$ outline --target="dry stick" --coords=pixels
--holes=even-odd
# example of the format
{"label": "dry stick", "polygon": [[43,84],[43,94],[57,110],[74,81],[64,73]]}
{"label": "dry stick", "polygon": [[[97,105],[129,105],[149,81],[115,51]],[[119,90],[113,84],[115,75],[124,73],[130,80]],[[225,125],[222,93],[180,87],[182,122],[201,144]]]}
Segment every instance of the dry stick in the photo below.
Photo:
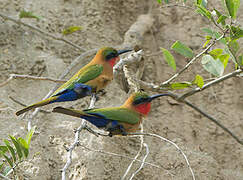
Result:
{"label": "dry stick", "polygon": [[183,100],[184,103],[192,108],[201,114],[206,117],[217,125],[221,128],[231,136],[239,143],[242,145],[243,145],[243,140],[241,140],[232,132],[218,121],[214,118],[208,114],[203,111],[199,108],[188,101],[187,100]]}
{"label": "dry stick", "polygon": [[[137,162],[139,162],[143,163],[143,162],[144,161],[140,160],[126,156],[126,155],[117,154],[112,152],[102,151],[104,150],[93,149],[88,147],[81,144],[78,145],[85,149],[89,151],[96,152],[103,154],[106,154],[111,156],[115,156],[128,159],[133,160]],[[144,164],[149,165],[153,167],[155,167],[166,171],[168,174],[172,175],[174,174],[172,174],[167,170],[163,167],[161,167],[152,163],[146,162],[145,161]]]}
{"label": "dry stick", "polygon": [[[87,51],[84,53],[83,53],[74,60],[61,75],[59,78],[59,79],[63,79],[71,70],[72,68],[78,64],[80,60],[93,53],[96,52],[97,49],[94,49]],[[32,119],[36,116],[40,109],[38,108],[36,108],[34,112],[33,112],[28,120],[28,131],[30,131],[31,127],[31,123]],[[59,85],[57,85],[42,99],[46,99],[47,98],[53,94],[53,92],[57,89]]]}
{"label": "dry stick", "polygon": [[25,23],[19,20],[17,20],[8,16],[4,15],[5,14],[0,13],[0,17],[4,18],[5,19],[9,20],[16,23],[16,24],[20,24],[27,27],[40,33],[52,38],[56,40],[62,41],[82,51],[83,51],[87,50],[75,44],[68,40],[61,37],[57,37],[53,35],[50,33],[44,31],[36,27]]}
{"label": "dry stick", "polygon": [[[137,158],[138,158],[142,151],[144,144],[144,140],[143,136],[140,136],[140,140],[141,144],[140,142],[140,147],[136,155],[128,167],[126,171],[121,179],[122,180],[124,180],[125,179],[133,164]],[[140,132],[143,133],[143,125],[142,124],[140,125],[141,129]],[[142,166],[145,164],[143,163],[140,165]]]}
{"label": "dry stick", "polygon": [[[78,128],[75,133],[75,139],[74,141],[68,149],[67,148],[68,154],[68,159],[63,169],[62,170],[62,180],[65,180],[66,178],[66,171],[71,164],[72,162],[72,152],[75,148],[76,147],[79,145],[79,140],[81,131],[86,127],[87,122],[83,119],[82,120],[81,124]],[[96,97],[93,93],[92,96],[90,104],[89,109],[94,108],[96,100]]]}
{"label": "dry stick", "polygon": [[39,80],[43,80],[50,81],[58,83],[62,83],[66,82],[65,80],[57,79],[55,79],[47,77],[41,77],[26,75],[14,74],[10,74],[8,79],[2,83],[1,82],[0,87],[2,87],[9,83],[11,80],[16,79],[26,79]]}
{"label": "dry stick", "polygon": [[132,174],[129,180],[132,180],[139,171],[141,171],[145,163],[145,161],[147,158],[149,154],[149,148],[147,144],[145,143],[143,143],[144,148],[145,146],[146,152],[146,153],[139,168]]}
{"label": "dry stick", "polygon": [[206,47],[208,48],[206,48],[201,52],[194,57],[194,58],[190,60],[190,62],[183,67],[179,72],[175,74],[169,79],[161,84],[161,85],[165,85],[169,83],[179,76],[182,73],[192,64],[201,56],[207,52],[213,45],[215,45],[216,42],[223,38],[224,38],[225,34],[221,35],[218,39],[213,40],[213,42]]}
{"label": "dry stick", "polygon": [[210,87],[211,87],[211,86],[223,81],[232,77],[234,77],[239,74],[243,71],[242,69],[238,69],[234,71],[218,78],[209,82],[206,84],[201,88],[198,87],[182,95],[178,98],[179,102],[181,100],[183,100],[189,96],[191,96],[198,92],[199,92]]}
{"label": "dry stick", "polygon": [[192,175],[192,179],[195,180],[195,176],[190,164],[187,157],[183,151],[178,147],[178,145],[171,141],[163,137],[156,134],[148,133],[130,133],[127,135],[141,135],[150,136],[158,138],[163,141],[165,141],[171,144],[176,147],[183,156],[185,160]]}

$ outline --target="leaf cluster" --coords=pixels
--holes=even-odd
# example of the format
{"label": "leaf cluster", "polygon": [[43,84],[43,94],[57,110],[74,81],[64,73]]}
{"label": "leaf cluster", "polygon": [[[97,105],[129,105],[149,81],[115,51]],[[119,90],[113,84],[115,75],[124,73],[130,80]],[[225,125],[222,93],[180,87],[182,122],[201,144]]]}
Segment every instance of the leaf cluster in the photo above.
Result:
{"label": "leaf cluster", "polygon": [[32,129],[32,130],[28,132],[25,138],[20,137],[16,138],[16,137],[9,135],[10,140],[4,139],[3,141],[3,145],[0,145],[0,172],[4,175],[6,175],[12,170],[21,162],[28,157],[31,139],[33,135],[34,131],[34,129]]}

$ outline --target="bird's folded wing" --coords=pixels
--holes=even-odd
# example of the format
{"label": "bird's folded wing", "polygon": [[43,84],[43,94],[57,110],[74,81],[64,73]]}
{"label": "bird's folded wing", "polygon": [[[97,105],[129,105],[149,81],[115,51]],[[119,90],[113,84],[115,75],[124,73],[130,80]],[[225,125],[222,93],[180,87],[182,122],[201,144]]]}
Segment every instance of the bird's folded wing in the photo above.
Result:
{"label": "bird's folded wing", "polygon": [[85,113],[109,120],[116,120],[116,121],[125,123],[134,124],[138,123],[140,119],[140,115],[134,111],[131,110],[126,108],[118,107],[112,107],[114,108],[110,108],[94,109],[84,110]]}
{"label": "bird's folded wing", "polygon": [[103,66],[99,64],[94,64],[96,65],[91,65],[81,69],[78,73],[77,73],[69,80],[61,86],[54,92],[52,96],[56,96],[57,94],[59,95],[66,91],[67,89],[71,89],[73,88],[75,83],[85,83],[91,80],[96,78],[97,77],[101,74],[103,70]]}

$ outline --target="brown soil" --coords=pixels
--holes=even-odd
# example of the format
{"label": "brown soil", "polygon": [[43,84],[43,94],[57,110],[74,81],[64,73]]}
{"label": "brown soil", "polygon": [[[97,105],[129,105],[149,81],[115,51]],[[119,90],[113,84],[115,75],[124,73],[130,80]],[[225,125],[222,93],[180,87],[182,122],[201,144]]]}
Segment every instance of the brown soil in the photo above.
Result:
{"label": "brown soil", "polygon": [[[1,0],[0,9],[7,15],[16,18],[19,11],[23,9],[31,11],[43,17],[39,22],[32,19],[26,19],[22,21],[36,26],[55,35],[59,35],[64,28],[74,25],[79,25],[84,28],[80,31],[67,36],[69,40],[88,50],[105,46],[114,46],[122,43],[124,34],[135,21],[140,14],[144,14],[149,11],[156,17],[156,24],[144,38],[143,48],[147,54],[159,51],[159,47],[169,48],[175,40],[179,40],[189,45],[195,52],[199,52],[203,40],[201,28],[209,25],[206,20],[187,9],[175,8],[160,9],[156,0],[149,2],[145,0],[140,1],[134,0],[121,1],[109,0],[68,0],[16,1]],[[144,122],[144,131],[158,134],[175,142],[181,147],[188,157],[192,167],[198,180],[243,180],[243,147],[214,124],[193,110],[183,105],[174,105],[169,98],[162,98],[153,102],[153,109],[149,116]],[[0,82],[6,80],[9,74],[14,73],[53,77],[58,77],[72,60],[80,54],[78,50],[64,43],[51,39],[11,22],[0,19]],[[36,155],[33,159],[23,164],[21,168],[25,171],[25,176],[29,179],[41,180],[46,179],[61,179],[60,170],[66,162],[66,151],[62,146],[72,144],[74,137],[73,129],[79,127],[80,119],[54,114],[47,114],[39,113],[32,123],[37,126],[38,134],[34,135],[31,147],[31,155]],[[242,137],[243,127],[243,81],[239,78],[233,78],[188,98],[195,104],[219,120],[236,134]],[[9,95],[28,105],[42,99],[54,85],[50,82],[27,80],[15,80],[0,89],[0,140],[7,138],[8,134],[20,136],[26,133],[27,121],[18,119],[13,113],[22,107],[10,100]],[[94,180],[107,179],[117,180],[122,177],[131,160],[88,151],[78,147],[73,153],[73,162],[68,172],[70,179],[90,179]],[[191,174],[181,154],[171,145],[147,136],[144,141],[149,145],[150,153],[147,161],[166,168],[173,176],[163,170],[147,165],[133,179],[173,179],[177,180],[186,179],[191,179]],[[134,157],[140,145],[139,138],[117,137],[107,138],[94,136],[82,131],[81,140],[82,144],[89,147]],[[154,56],[146,59],[146,65],[143,80],[158,83],[167,79],[174,73],[163,60],[161,56]],[[107,89],[107,93],[96,103],[96,107],[118,106],[128,97],[114,81]],[[182,75],[181,79],[190,80],[197,74],[203,75],[205,78],[210,76],[201,68],[200,63],[196,63],[187,72]],[[87,107],[90,99],[86,98],[79,101],[66,103],[62,105],[79,109]],[[181,56],[175,54],[178,70],[188,62]],[[128,177],[139,167],[140,163],[135,163]],[[230,64],[227,68],[228,72],[233,70],[234,66]],[[70,72],[69,77],[77,70],[80,66]],[[56,105],[51,105],[44,108],[49,110]],[[243,20],[243,12],[238,19]],[[243,11],[242,5],[239,12]]]}

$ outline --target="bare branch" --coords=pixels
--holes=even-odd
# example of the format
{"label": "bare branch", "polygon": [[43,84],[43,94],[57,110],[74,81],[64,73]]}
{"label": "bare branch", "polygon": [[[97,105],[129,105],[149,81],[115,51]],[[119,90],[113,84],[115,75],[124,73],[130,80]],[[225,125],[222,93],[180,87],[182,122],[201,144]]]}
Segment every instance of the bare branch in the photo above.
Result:
{"label": "bare branch", "polygon": [[234,71],[218,78],[206,84],[201,88],[198,87],[182,95],[178,98],[179,102],[181,100],[183,100],[189,96],[191,96],[198,92],[199,92],[208,88],[211,87],[211,86],[223,81],[232,77],[234,77],[242,72],[242,69],[238,69]]}
{"label": "bare branch", "polygon": [[[141,153],[144,145],[144,137],[142,136],[140,136],[140,148],[137,153],[136,155],[128,167],[126,171],[122,177],[121,180],[124,180],[126,177],[128,173],[131,169],[132,166],[135,161],[136,159],[137,161],[137,159]],[[141,126],[141,131],[139,132],[143,133],[143,126],[141,123],[140,128]],[[145,164],[143,163],[140,165],[142,166]]]}
{"label": "bare branch", "polygon": [[[106,154],[111,156],[115,156],[128,159],[132,160],[142,163],[144,162],[142,160],[140,160],[126,156],[126,155],[117,154],[112,152],[102,151],[104,150],[93,149],[88,147],[81,144],[80,145],[81,147],[89,151],[96,152],[103,154]],[[165,171],[169,174],[172,175],[169,171],[164,168],[159,166],[152,163],[146,162],[145,161],[144,164],[149,165],[153,167],[155,167],[161,169]]]}
{"label": "bare branch", "polygon": [[43,80],[50,81],[58,83],[62,83],[66,82],[66,80],[56,79],[51,78],[47,77],[41,77],[26,75],[14,74],[10,74],[8,79],[2,83],[1,82],[0,87],[2,87],[9,83],[11,80],[16,79],[26,79],[39,80]]}
{"label": "bare branch", "polygon": [[184,103],[192,108],[201,114],[206,117],[214,123],[221,128],[226,132],[232,137],[239,143],[242,145],[243,145],[243,140],[241,140],[231,131],[222,124],[217,120],[213,117],[208,114],[196,106],[191,103],[187,100],[183,100]]}
{"label": "bare branch", "polygon": [[[63,169],[62,170],[62,180],[65,180],[66,178],[66,171],[71,164],[72,162],[72,152],[75,148],[76,147],[79,145],[79,140],[81,131],[84,129],[87,123],[83,118],[81,124],[78,128],[75,133],[75,137],[74,141],[71,145],[67,150],[68,150],[68,158],[66,163]],[[90,104],[89,109],[94,108],[96,100],[96,98],[95,94],[92,94],[91,100]]]}
{"label": "bare branch", "polygon": [[216,42],[223,38],[224,38],[225,34],[224,32],[224,34],[219,37],[219,38],[212,41],[213,42],[206,47],[208,48],[206,48],[201,52],[195,56],[195,57],[191,59],[189,63],[184,66],[179,72],[175,74],[169,79],[161,84],[161,85],[165,85],[169,83],[179,76],[182,73],[192,64],[200,57],[204,54],[214,45],[215,45]]}
{"label": "bare branch", "polygon": [[57,37],[53,35],[50,33],[44,31],[36,27],[25,23],[20,20],[17,20],[1,13],[0,12],[0,17],[4,18],[5,19],[9,20],[17,24],[19,24],[29,28],[42,34],[49,37],[53,38],[53,39],[61,41],[66,43],[82,51],[83,51],[87,50],[75,44],[68,40],[63,38],[64,37]]}
{"label": "bare branch", "polygon": [[178,145],[171,141],[163,137],[156,134],[148,133],[130,133],[127,135],[141,135],[150,136],[158,138],[163,141],[165,141],[171,144],[176,147],[176,148],[183,156],[186,162],[186,164],[187,164],[190,171],[192,175],[192,179],[195,180],[195,176],[190,164],[187,157],[183,151],[178,147]]}
{"label": "bare branch", "polygon": [[145,146],[146,152],[146,153],[139,168],[133,173],[129,180],[132,180],[135,175],[140,171],[141,171],[145,163],[145,161],[149,154],[149,148],[147,144],[145,143],[143,143],[144,148]]}

